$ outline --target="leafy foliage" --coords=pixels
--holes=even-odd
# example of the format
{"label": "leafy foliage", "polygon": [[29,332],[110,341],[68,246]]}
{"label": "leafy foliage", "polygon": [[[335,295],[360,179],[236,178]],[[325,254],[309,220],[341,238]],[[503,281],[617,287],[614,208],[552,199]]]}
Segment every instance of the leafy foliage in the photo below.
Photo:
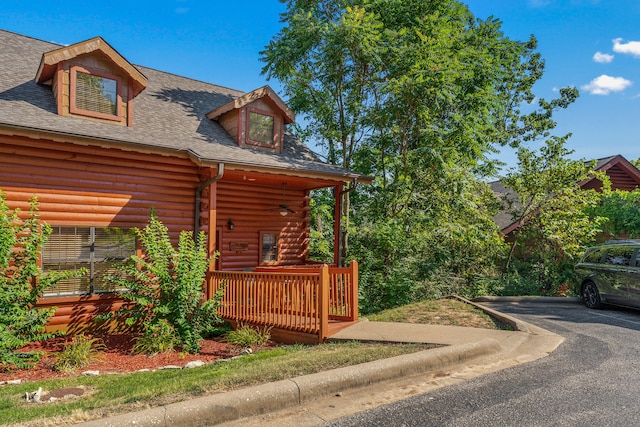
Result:
{"label": "leafy foliage", "polygon": [[313,225],[310,230],[310,251],[309,258],[314,261],[332,263],[334,253],[333,251],[334,221],[333,217],[334,201],[333,195],[327,190],[315,190],[310,201],[310,217]]}
{"label": "leafy foliage", "polygon": [[602,195],[601,203],[593,207],[588,211],[591,217],[602,217],[607,219],[603,225],[603,230],[606,235],[616,237],[621,236],[625,236],[629,238],[636,238],[640,237],[640,190],[637,189],[631,192],[620,190],[609,191],[605,190]]}
{"label": "leafy foliage", "polygon": [[174,329],[166,319],[160,319],[157,323],[153,323],[144,329],[143,335],[137,338],[133,349],[135,353],[151,355],[159,353],[163,353],[172,351],[181,343]]}
{"label": "leafy foliage", "polygon": [[45,244],[50,233],[50,227],[39,220],[37,198],[31,199],[29,212],[22,217],[18,208],[11,212],[3,195],[0,191],[0,366],[15,366],[19,368],[28,368],[40,358],[40,354],[32,352],[28,353],[14,351],[30,342],[50,338],[53,334],[45,333],[44,328],[50,318],[55,313],[55,308],[35,308],[37,302],[45,290],[60,280],[80,274],[85,274],[84,270],[73,272],[60,271],[44,274],[38,264],[42,245]]}
{"label": "leafy foliage", "polygon": [[[488,208],[494,200],[484,184],[465,188],[465,197],[450,196],[452,200],[440,210],[428,214],[417,212],[409,217],[402,215],[390,220],[361,224],[351,232],[351,255],[360,261],[361,302],[360,307],[364,314],[428,298],[438,298],[455,293],[465,294],[465,287],[470,286],[476,278],[494,274],[494,268],[505,255],[507,248],[492,220],[493,208]],[[447,192],[442,192],[443,197],[447,197]]]}
{"label": "leafy foliage", "polygon": [[177,249],[173,248],[167,229],[152,210],[150,219],[146,227],[136,232],[144,251],[144,256],[132,256],[129,262],[122,266],[120,275],[107,278],[121,289],[127,289],[120,293],[124,300],[131,302],[112,316],[125,318],[128,325],[141,325],[144,339],[151,340],[156,334],[170,341],[168,330],[172,330],[179,346],[186,352],[197,353],[205,331],[223,322],[216,311],[222,295],[220,291],[213,299],[203,302],[203,286],[206,273],[212,259],[208,257],[205,236],[201,231],[197,244],[189,232],[181,231]]}

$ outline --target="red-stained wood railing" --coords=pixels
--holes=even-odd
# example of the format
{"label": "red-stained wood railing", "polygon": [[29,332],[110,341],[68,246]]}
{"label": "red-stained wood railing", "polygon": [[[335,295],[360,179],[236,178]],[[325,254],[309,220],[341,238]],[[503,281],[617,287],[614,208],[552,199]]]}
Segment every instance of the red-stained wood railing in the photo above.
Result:
{"label": "red-stained wood railing", "polygon": [[357,321],[358,311],[358,265],[356,261],[352,261],[348,268],[329,268],[329,275],[330,284],[329,289],[329,318],[334,320],[353,321]]}
{"label": "red-stained wood railing", "polygon": [[317,335],[320,341],[328,337],[328,319],[336,320],[353,321],[357,320],[357,287],[358,269],[355,261],[347,268],[338,268],[326,266],[296,267],[278,267],[260,268],[253,272],[238,272],[216,271],[211,275],[209,295],[213,295],[220,288],[224,289],[219,312],[223,318],[237,322],[268,326],[308,334]]}

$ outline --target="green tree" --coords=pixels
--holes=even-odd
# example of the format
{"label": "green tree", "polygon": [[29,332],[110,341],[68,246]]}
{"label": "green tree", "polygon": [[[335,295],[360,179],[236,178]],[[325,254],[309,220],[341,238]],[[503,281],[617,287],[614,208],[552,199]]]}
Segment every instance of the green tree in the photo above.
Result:
{"label": "green tree", "polygon": [[[575,88],[562,88],[558,99],[548,101],[534,95],[533,88],[544,72],[544,62],[536,51],[537,44],[534,36],[525,42],[514,41],[503,35],[500,22],[493,18],[477,20],[462,2],[455,0],[369,0],[356,2],[352,0],[287,0],[283,29],[262,53],[267,77],[279,79],[292,108],[306,117],[308,125],[302,134],[315,138],[325,150],[329,161],[375,177],[373,185],[352,193],[343,205],[344,235],[351,234],[349,256],[367,256],[361,251],[380,247],[379,258],[389,264],[369,276],[393,286],[385,277],[394,276],[391,272],[410,269],[418,284],[424,276],[424,264],[410,260],[439,259],[444,268],[457,270],[456,262],[451,257],[460,256],[460,250],[469,250],[462,258],[485,252],[485,242],[497,242],[497,231],[489,220],[493,207],[481,180],[495,173],[500,163],[490,158],[503,146],[515,147],[549,138],[554,126],[553,113],[571,104],[579,94]],[[451,251],[447,245],[438,243],[445,235],[459,240],[459,250]],[[412,248],[412,255],[390,248],[388,242],[402,242],[403,248]],[[476,237],[465,242],[464,231],[467,227]],[[353,209],[359,212],[353,225],[348,216]],[[349,250],[345,236],[342,250]],[[434,247],[442,250],[434,256]]]}
{"label": "green tree", "polygon": [[331,191],[325,189],[314,191],[310,200],[310,215],[312,226],[310,229],[310,251],[309,258],[314,261],[332,263],[334,255],[333,249],[334,235],[334,212],[335,200]]}
{"label": "green tree", "polygon": [[[325,148],[329,163],[349,168],[356,150],[370,127],[363,121],[369,110],[376,103],[375,82],[380,79],[376,67],[379,62],[379,52],[383,47],[380,43],[382,29],[375,16],[352,0],[312,1],[289,0],[282,19],[286,24],[282,31],[277,34],[262,53],[262,59],[266,64],[262,71],[270,78],[276,78],[282,83],[289,106],[304,117],[308,124],[305,131],[299,131],[298,135],[309,135]],[[346,195],[342,203],[343,230],[349,227],[350,197]],[[347,232],[343,232],[341,245],[344,257],[348,248]]]}
{"label": "green tree", "polygon": [[605,217],[588,215],[600,202],[602,194],[595,190],[581,189],[580,182],[594,175],[603,182],[605,189],[610,185],[606,174],[593,172],[593,165],[581,160],[571,160],[566,157],[572,152],[565,147],[565,138],[550,138],[540,150],[539,154],[532,150],[521,147],[518,152],[518,168],[513,170],[502,180],[506,187],[512,189],[513,193],[505,195],[504,201],[512,218],[518,225],[505,266],[505,271],[509,270],[512,259],[516,256],[525,261],[524,265],[530,273],[534,272],[537,280],[548,288],[559,285],[572,277],[571,267],[577,256],[581,254],[587,246],[594,243]]}

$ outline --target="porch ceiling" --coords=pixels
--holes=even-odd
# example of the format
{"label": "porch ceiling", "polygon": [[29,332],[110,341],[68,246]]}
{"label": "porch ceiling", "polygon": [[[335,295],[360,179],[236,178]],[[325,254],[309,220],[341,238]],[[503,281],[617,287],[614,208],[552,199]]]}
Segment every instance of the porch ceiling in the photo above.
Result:
{"label": "porch ceiling", "polygon": [[315,177],[307,177],[291,176],[282,174],[269,174],[261,172],[256,172],[232,170],[226,170],[222,180],[229,182],[239,182],[257,186],[272,187],[276,187],[281,188],[283,183],[286,183],[287,189],[298,190],[309,190],[332,187],[343,183],[343,180],[330,179],[326,179]]}

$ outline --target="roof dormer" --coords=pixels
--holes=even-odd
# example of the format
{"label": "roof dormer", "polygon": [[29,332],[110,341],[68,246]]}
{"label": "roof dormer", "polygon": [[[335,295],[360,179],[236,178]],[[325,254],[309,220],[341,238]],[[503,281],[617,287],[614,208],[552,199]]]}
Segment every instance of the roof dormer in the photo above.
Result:
{"label": "roof dormer", "polygon": [[218,121],[234,138],[240,147],[249,147],[279,153],[283,152],[284,125],[294,122],[295,114],[278,96],[268,85],[263,87],[248,93],[215,109],[207,114],[207,118]]}
{"label": "roof dormer", "polygon": [[133,125],[133,99],[146,88],[147,78],[99,36],[92,39],[72,45],[63,47],[43,54],[35,79],[36,83],[52,86],[59,115],[72,116],[93,120],[129,126]]}

